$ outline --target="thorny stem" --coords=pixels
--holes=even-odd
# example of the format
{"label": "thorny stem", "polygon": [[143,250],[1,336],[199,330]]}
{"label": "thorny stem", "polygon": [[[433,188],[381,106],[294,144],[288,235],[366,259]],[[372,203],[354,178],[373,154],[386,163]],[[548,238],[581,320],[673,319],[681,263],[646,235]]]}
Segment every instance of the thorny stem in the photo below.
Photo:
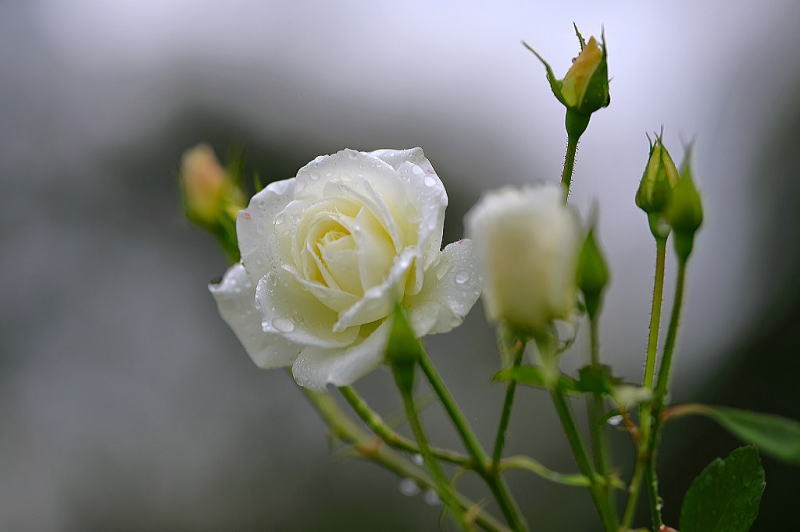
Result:
{"label": "thorny stem", "polygon": [[[498,469],[505,443],[505,437],[510,418],[516,391],[517,381],[513,379],[508,383],[503,404],[500,421],[497,432],[493,451],[491,468],[494,472]],[[521,363],[525,347],[525,343],[519,340],[514,340],[514,345],[512,346],[513,354],[512,368],[517,368]]]}
{"label": "thorny stem", "polygon": [[[653,384],[655,373],[662,304],[665,267],[666,245],[667,240],[663,237],[656,237],[656,257],[655,274],[649,331],[643,385],[646,389],[653,390]],[[622,520],[623,529],[631,527],[633,521],[640,491],[641,484],[648,461],[647,457],[651,432],[652,405],[648,403],[642,406],[640,410],[640,423],[638,443],[636,451],[636,461],[629,489],[629,494]]]}
{"label": "thorny stem", "polygon": [[658,493],[658,486],[656,466],[656,450],[661,436],[662,414],[668,391],[670,374],[680,321],[684,292],[687,259],[679,259],[674,299],[660,367],[654,397],[653,424],[648,453],[647,474],[649,482],[649,494],[652,520],[654,528],[658,529],[662,524],[660,497]]}
{"label": "thorny stem", "polygon": [[512,529],[516,531],[526,531],[527,527],[516,503],[509,491],[505,482],[499,472],[493,473],[490,466],[489,460],[485,452],[440,376],[428,357],[427,352],[423,349],[418,361],[431,386],[438,397],[460,436],[467,450],[477,465],[477,470],[489,487],[508,522]]}
{"label": "thorny stem", "polygon": [[573,171],[574,169],[575,159],[578,143],[578,137],[570,135],[568,137],[565,159],[562,174],[561,183],[565,191],[565,198],[568,197],[570,190]]}
{"label": "thorny stem", "polygon": [[462,530],[468,530],[468,526],[461,508],[456,501],[453,489],[444,474],[437,460],[433,455],[423,428],[414,400],[412,390],[398,385],[401,393],[406,414],[412,431],[414,435],[424,462],[436,486],[437,491],[445,505],[453,512],[456,521]]}
{"label": "thorny stem", "polygon": [[[422,470],[409,462],[396,453],[386,448],[376,444],[375,439],[355,425],[340,409],[332,397],[326,393],[299,388],[329,428],[333,436],[352,446],[355,455],[361,458],[372,461],[403,478],[410,478],[423,488],[438,489],[431,478]],[[508,532],[509,529],[474,502],[457,493],[455,495],[459,505],[467,513],[474,516],[475,523],[485,530],[492,532]]]}
{"label": "thorny stem", "polygon": [[[590,435],[594,452],[595,464],[599,474],[607,481],[602,489],[607,500],[607,509],[610,514],[609,519],[614,522],[615,528],[617,520],[613,490],[609,487],[610,473],[610,459],[606,434],[604,430],[604,403],[602,395],[596,392],[591,397],[587,397],[588,416],[590,427]],[[590,322],[590,359],[592,366],[599,370],[600,363],[598,322],[596,317],[591,317]]]}

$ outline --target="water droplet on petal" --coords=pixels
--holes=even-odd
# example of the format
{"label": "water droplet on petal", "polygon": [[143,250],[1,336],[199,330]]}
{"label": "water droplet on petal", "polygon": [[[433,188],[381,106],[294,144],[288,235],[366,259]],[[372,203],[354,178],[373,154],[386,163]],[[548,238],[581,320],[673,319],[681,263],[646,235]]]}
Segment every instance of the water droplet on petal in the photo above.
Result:
{"label": "water droplet on petal", "polygon": [[421,454],[414,454],[412,458],[412,460],[416,465],[421,466],[422,466],[424,462],[423,458]]}
{"label": "water droplet on petal", "polygon": [[442,503],[439,497],[435,490],[429,488],[424,494],[424,501],[429,505],[433,506],[437,506]]}
{"label": "water droplet on petal", "polygon": [[357,153],[354,151],[349,151],[348,153],[348,157],[353,160],[355,160],[357,157]]}
{"label": "water droplet on petal", "polygon": [[621,415],[615,415],[610,417],[609,417],[607,421],[608,424],[613,426],[617,426],[622,422],[623,418]]}
{"label": "water droplet on petal", "polygon": [[295,327],[293,322],[286,318],[274,318],[272,321],[272,325],[275,329],[279,331],[288,333],[293,331]]}
{"label": "water droplet on petal", "polygon": [[401,493],[406,496],[413,496],[419,493],[420,489],[416,482],[410,478],[406,478],[401,481],[399,485],[399,489]]}
{"label": "water droplet on petal", "polygon": [[436,179],[430,176],[426,176],[424,180],[424,184],[429,187],[432,187],[436,185]]}
{"label": "water droplet on petal", "polygon": [[319,179],[319,175],[315,173],[313,173],[309,176],[312,181],[316,181]]}
{"label": "water droplet on petal", "polygon": [[412,172],[416,175],[422,175],[424,174],[424,170],[420,167],[418,165],[414,165],[412,168]]}
{"label": "water droplet on petal", "polygon": [[470,277],[469,273],[465,271],[461,271],[456,274],[455,278],[455,282],[458,284],[462,285],[468,281]]}

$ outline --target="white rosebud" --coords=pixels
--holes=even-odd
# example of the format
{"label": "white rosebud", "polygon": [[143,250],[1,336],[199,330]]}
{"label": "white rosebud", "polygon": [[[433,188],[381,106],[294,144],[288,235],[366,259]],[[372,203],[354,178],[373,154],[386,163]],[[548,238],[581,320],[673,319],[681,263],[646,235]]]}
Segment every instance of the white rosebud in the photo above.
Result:
{"label": "white rosebud", "polygon": [[408,150],[381,150],[369,153],[347,150],[319,157],[301,169],[295,178],[272,183],[252,198],[248,208],[238,213],[237,232],[242,265],[233,265],[221,283],[210,287],[223,317],[237,335],[255,362],[261,367],[290,366],[298,384],[320,390],[328,383],[346,386],[383,363],[393,311],[400,302],[416,335],[445,332],[460,324],[480,293],[480,280],[469,240],[461,240],[440,250],[447,196],[441,181],[420,148]]}
{"label": "white rosebud", "polygon": [[488,318],[495,322],[503,322],[513,327],[534,333],[543,332],[553,320],[570,318],[576,303],[576,270],[581,238],[580,226],[574,212],[564,204],[563,189],[558,185],[543,185],[537,187],[505,188],[487,193],[468,213],[465,220],[468,236],[473,240],[479,264],[482,268],[484,281],[483,299]]}

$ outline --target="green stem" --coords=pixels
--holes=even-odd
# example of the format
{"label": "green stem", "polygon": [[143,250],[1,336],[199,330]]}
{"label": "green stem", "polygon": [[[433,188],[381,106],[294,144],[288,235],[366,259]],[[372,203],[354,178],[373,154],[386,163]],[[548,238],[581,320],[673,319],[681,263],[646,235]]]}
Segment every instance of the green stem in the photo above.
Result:
{"label": "green stem", "polygon": [[[505,437],[511,414],[517,385],[517,380],[511,379],[507,386],[501,414],[501,417],[496,436],[492,457],[492,463],[491,468],[494,472],[499,467],[505,442]],[[525,346],[524,342],[516,339],[513,348],[513,358],[512,367],[516,368],[520,366],[523,357]]]}
{"label": "green stem", "polygon": [[512,529],[516,531],[525,531],[527,527],[516,503],[511,495],[505,482],[500,474],[492,472],[488,459],[485,452],[440,376],[428,357],[427,353],[424,349],[418,361],[431,386],[438,397],[460,436],[468,452],[472,457],[479,473],[487,483],[503,513]]}
{"label": "green stem", "polygon": [[677,339],[684,294],[686,267],[686,259],[679,261],[674,300],[667,333],[653,401],[654,407],[652,432],[649,442],[647,471],[651,512],[654,528],[658,529],[663,523],[661,515],[661,505],[658,493],[658,485],[656,463],[656,451],[660,440],[662,423],[662,414],[668,391],[671,367]]}
{"label": "green stem", "polygon": [[[351,445],[356,456],[373,462],[403,478],[410,478],[424,488],[437,489],[431,478],[422,470],[412,464],[396,453],[384,447],[376,446],[374,438],[369,434],[359,428],[344,414],[330,395],[323,392],[317,392],[303,388],[299,388],[331,431],[332,435],[346,443]],[[485,530],[492,532],[507,532],[508,528],[480,507],[480,505],[460,494],[455,494],[459,504],[465,511],[475,514],[475,522]]]}
{"label": "green stem", "polygon": [[452,511],[456,521],[462,530],[468,529],[463,512],[457,502],[452,488],[432,452],[418,414],[414,401],[412,389],[399,385],[407,418],[418,445],[426,467],[434,481],[443,503]]}
{"label": "green stem", "polygon": [[568,135],[567,145],[565,159],[562,174],[561,183],[565,191],[565,199],[569,195],[574,167],[579,137],[571,135]]}
{"label": "green stem", "polygon": [[[610,486],[610,458],[605,430],[604,413],[604,401],[601,393],[594,393],[591,398],[587,397],[587,405],[590,428],[590,435],[594,452],[595,464],[598,472],[606,482],[602,489],[607,500],[607,509],[610,514],[610,518],[614,523],[616,530],[616,505],[613,491]],[[590,317],[590,358],[592,366],[599,371],[600,367],[598,322],[596,317]]]}
{"label": "green stem", "polygon": [[[652,390],[656,366],[658,341],[660,329],[667,238],[656,236],[656,258],[655,273],[647,349],[643,382],[643,387]],[[622,520],[622,529],[630,528],[634,519],[641,486],[648,460],[649,445],[652,414],[652,405],[648,403],[642,406],[640,410],[640,416],[639,438],[636,453],[636,461],[630,484],[628,497]]]}
{"label": "green stem", "polygon": [[[399,434],[386,424],[379,414],[370,408],[367,403],[352,386],[344,386],[339,388],[340,392],[361,420],[384,442],[391,447],[414,454],[421,454],[420,450],[414,442]],[[451,450],[431,447],[432,454],[438,459],[470,469],[475,467],[473,460],[467,456]]]}
{"label": "green stem", "polygon": [[590,492],[595,506],[607,532],[616,532],[616,526],[607,507],[607,501],[603,496],[587,452],[584,446],[565,396],[564,392],[556,387],[551,392],[551,396],[579,469],[583,475],[590,480]]}

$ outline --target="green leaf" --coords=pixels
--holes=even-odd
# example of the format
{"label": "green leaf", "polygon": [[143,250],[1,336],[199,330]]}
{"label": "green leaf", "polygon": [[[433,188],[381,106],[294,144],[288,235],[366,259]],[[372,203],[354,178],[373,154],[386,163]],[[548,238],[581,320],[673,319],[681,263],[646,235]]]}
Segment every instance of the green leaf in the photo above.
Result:
{"label": "green leaf", "polygon": [[731,408],[700,405],[684,405],[676,407],[681,413],[704,415],[714,420],[726,429],[744,441],[758,446],[762,452],[779,459],[800,466],[800,422],[779,416]]}
{"label": "green leaf", "polygon": [[[538,366],[523,365],[518,367],[504,369],[494,375],[493,381],[501,381],[516,380],[519,384],[551,390],[553,387],[543,368]],[[558,387],[567,392],[575,392],[577,384],[575,380],[565,375],[559,375],[557,383]]]}
{"label": "green leaf", "polygon": [[765,483],[764,474],[756,448],[751,445],[734,450],[725,460],[717,458],[702,471],[694,481],[687,492],[682,505],[680,519],[680,532],[744,532],[748,531],[758,515],[758,510]]}

